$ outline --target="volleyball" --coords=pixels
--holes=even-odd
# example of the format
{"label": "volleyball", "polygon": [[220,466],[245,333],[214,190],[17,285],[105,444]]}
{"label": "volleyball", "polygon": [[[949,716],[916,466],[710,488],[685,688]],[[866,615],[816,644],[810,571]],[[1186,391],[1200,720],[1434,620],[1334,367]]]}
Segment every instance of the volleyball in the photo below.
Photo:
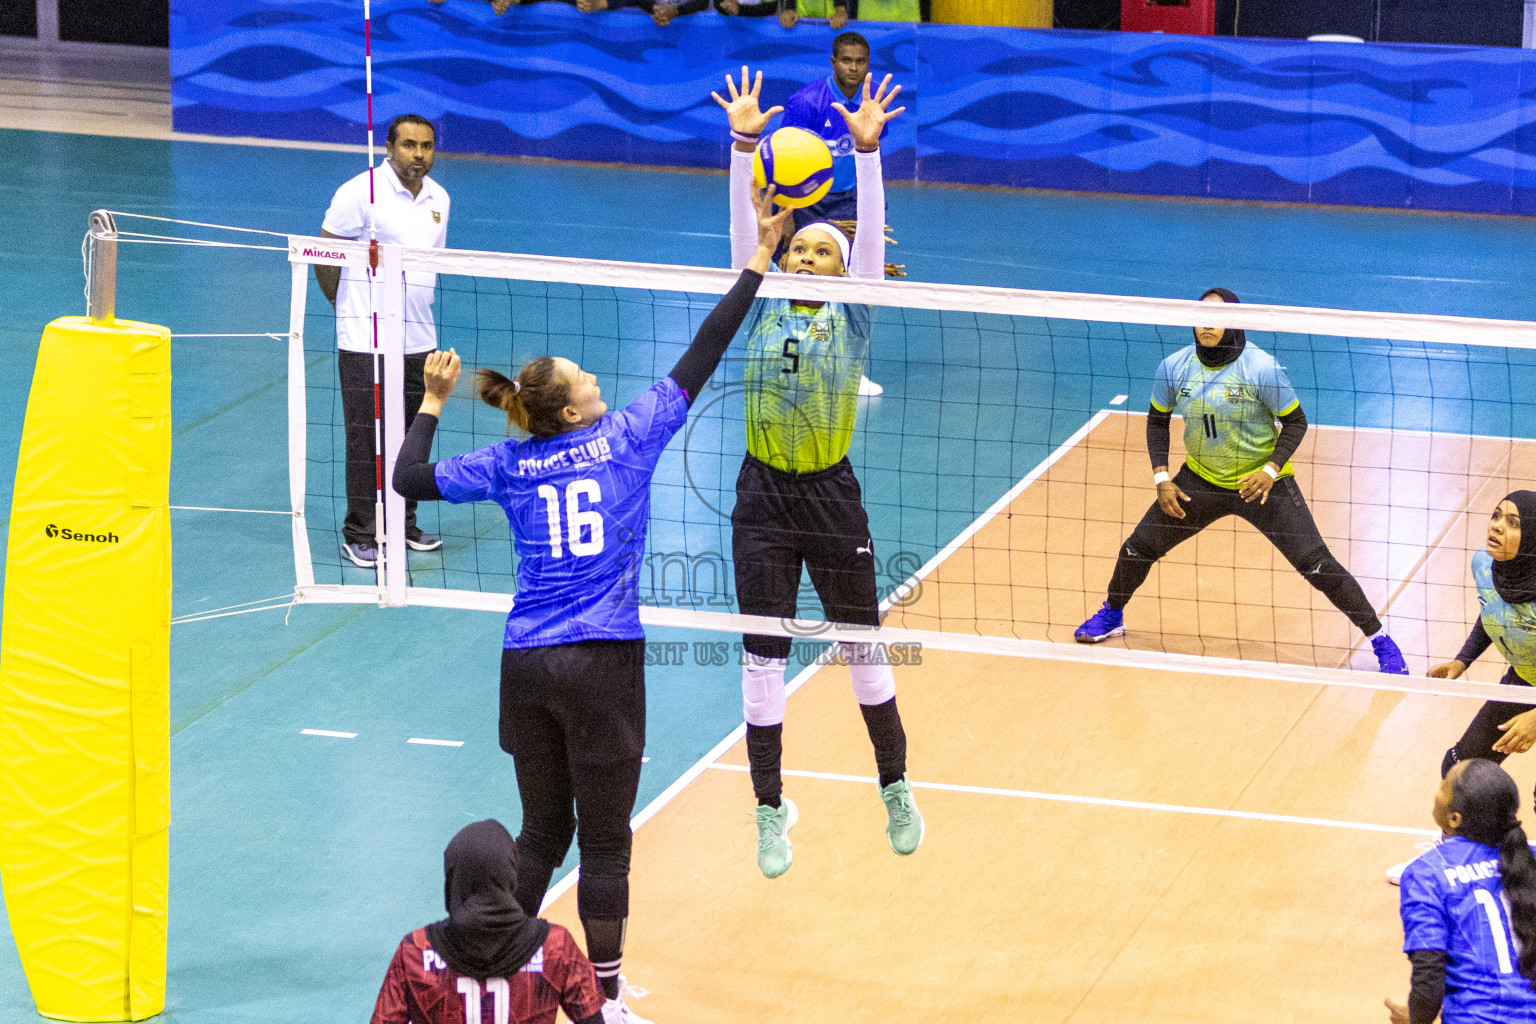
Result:
{"label": "volleyball", "polygon": [[770,182],[776,186],[775,203],[793,208],[807,208],[822,199],[829,192],[832,181],[832,157],[826,143],[816,135],[801,128],[785,127],[777,130],[759,143],[754,161],[754,181],[758,188],[766,188]]}

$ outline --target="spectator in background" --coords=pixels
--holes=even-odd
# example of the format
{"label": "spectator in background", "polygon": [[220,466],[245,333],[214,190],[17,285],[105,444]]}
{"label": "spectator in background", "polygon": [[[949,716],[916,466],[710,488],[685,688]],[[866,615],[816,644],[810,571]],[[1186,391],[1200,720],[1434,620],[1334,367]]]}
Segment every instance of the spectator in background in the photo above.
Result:
{"label": "spectator in background", "polygon": [[847,0],[778,0],[778,16],[781,26],[786,29],[792,28],[801,17],[816,18],[826,18],[831,28],[835,31],[841,30],[849,19]]}
{"label": "spectator in background", "polygon": [[576,0],[576,7],[584,13],[590,13],[628,8],[635,8],[645,11],[658,26],[665,27],[673,18],[701,12],[709,9],[711,0],[685,0],[681,3],[675,3],[670,0]]}
{"label": "spectator in background", "polygon": [[818,221],[829,221],[851,234],[856,222],[856,176],[853,140],[842,115],[832,105],[841,102],[852,114],[861,102],[860,90],[869,71],[870,47],[866,38],[855,32],[843,32],[833,40],[831,62],[833,74],[806,85],[793,94],[785,104],[781,125],[803,129],[825,140],[833,156],[833,180],[829,193],[815,205],[795,210],[796,229]]}

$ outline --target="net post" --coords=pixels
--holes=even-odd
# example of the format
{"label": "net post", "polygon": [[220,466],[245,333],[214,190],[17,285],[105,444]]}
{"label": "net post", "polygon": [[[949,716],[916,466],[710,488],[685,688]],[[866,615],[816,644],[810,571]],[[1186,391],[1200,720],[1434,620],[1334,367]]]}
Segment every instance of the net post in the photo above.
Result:
{"label": "net post", "polygon": [[402,606],[406,603],[407,571],[407,553],[405,539],[405,500],[392,486],[393,472],[404,437],[404,352],[405,330],[404,303],[406,286],[400,245],[381,244],[377,276],[379,304],[379,343],[383,364],[383,446],[384,454],[383,475],[385,544],[381,557],[385,572],[382,605]]}
{"label": "net post", "polygon": [[288,441],[290,504],[293,515],[292,529],[294,549],[296,587],[303,588],[314,584],[312,557],[308,540],[305,513],[307,446],[307,385],[304,352],[304,336],[309,268],[307,264],[295,262],[291,266],[290,326],[288,348],[287,383]]}
{"label": "net post", "polygon": [[111,212],[99,209],[90,213],[88,220],[89,270],[87,300],[87,316],[92,323],[109,324],[115,319],[115,297],[117,246],[117,232]]}

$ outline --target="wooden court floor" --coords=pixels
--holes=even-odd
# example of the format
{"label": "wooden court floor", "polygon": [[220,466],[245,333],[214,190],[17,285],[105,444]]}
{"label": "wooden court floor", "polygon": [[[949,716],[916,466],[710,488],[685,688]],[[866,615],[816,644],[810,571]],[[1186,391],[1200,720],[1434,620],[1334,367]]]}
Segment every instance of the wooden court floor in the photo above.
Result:
{"label": "wooden court floor", "polygon": [[[1396,893],[1382,873],[1432,834],[1429,807],[1442,754],[1476,710],[1477,700],[1335,689],[1320,685],[926,650],[920,665],[898,668],[898,696],[910,739],[910,773],[929,829],[922,849],[905,859],[887,848],[871,753],[843,667],[814,668],[790,701],[785,732],[786,793],[800,805],[793,869],[776,881],[759,875],[744,744],[738,741],[636,831],[627,976],[651,992],[634,1009],[660,1024],[775,1021],[1273,1022],[1382,1020],[1381,997],[1407,994]],[[1491,441],[1311,431],[1297,470],[1329,543],[1381,605],[1420,673],[1427,653],[1453,654],[1474,614],[1465,560],[1510,478],[1536,478],[1529,448]],[[918,602],[891,615],[892,624],[963,629],[1060,640],[1097,601],[1120,539],[1146,506],[1147,490],[1118,482],[1146,477],[1140,416],[1106,415],[934,570]],[[1132,604],[1130,645],[1335,665],[1351,662],[1352,637],[1249,527],[1226,524],[1177,551]],[[1536,758],[1509,762],[1525,796],[1527,828]],[[554,901],[549,915],[578,931],[573,890]]]}

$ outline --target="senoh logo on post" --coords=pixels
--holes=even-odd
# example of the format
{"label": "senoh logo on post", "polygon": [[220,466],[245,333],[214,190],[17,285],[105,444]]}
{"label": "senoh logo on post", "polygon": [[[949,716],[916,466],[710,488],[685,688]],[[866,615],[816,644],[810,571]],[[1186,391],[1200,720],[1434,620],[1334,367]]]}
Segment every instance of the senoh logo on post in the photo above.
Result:
{"label": "senoh logo on post", "polygon": [[76,542],[96,543],[100,544],[111,543],[120,543],[120,538],[113,532],[96,533],[80,531],[62,527],[50,523],[45,528],[44,532],[48,538]]}

